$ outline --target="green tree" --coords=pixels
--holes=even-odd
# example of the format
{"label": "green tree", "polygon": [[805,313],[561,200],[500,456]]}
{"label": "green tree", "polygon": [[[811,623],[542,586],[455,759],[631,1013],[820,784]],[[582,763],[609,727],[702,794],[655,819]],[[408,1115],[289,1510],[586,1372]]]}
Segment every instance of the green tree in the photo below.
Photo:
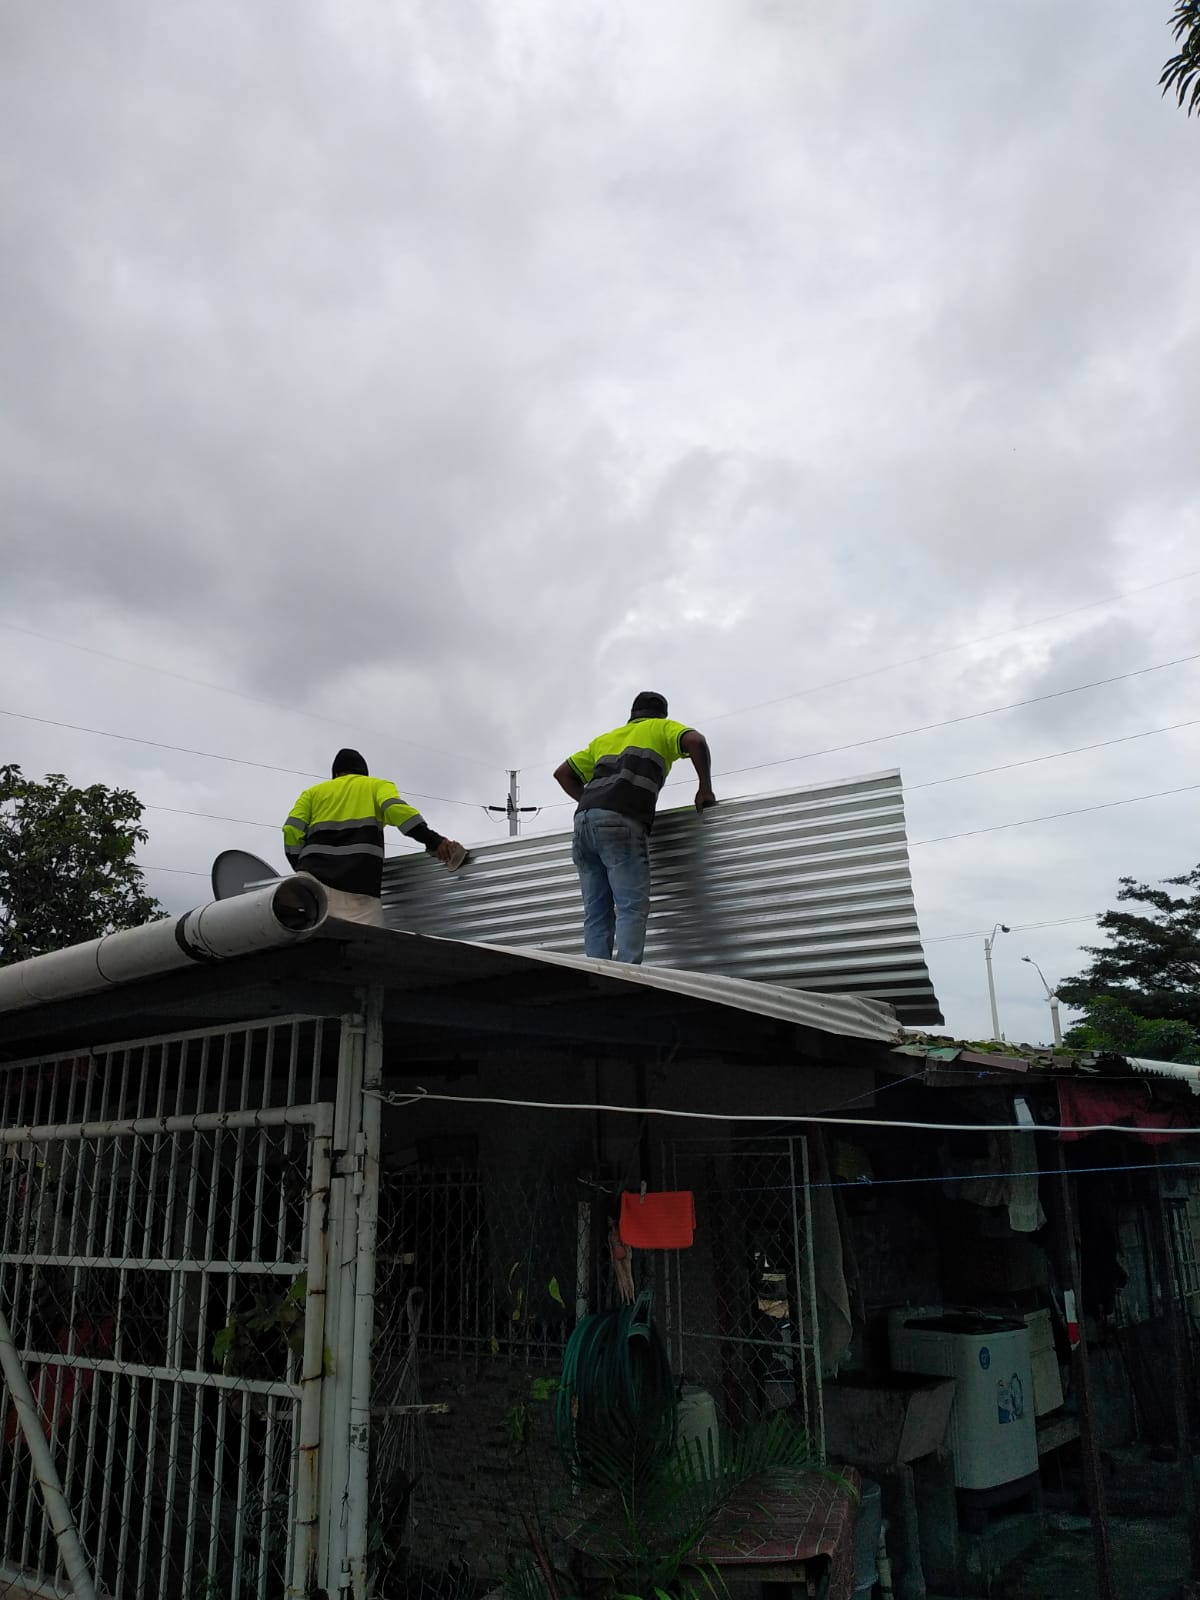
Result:
{"label": "green tree", "polygon": [[25,777],[17,765],[0,765],[0,965],[93,939],[113,930],[137,925],[164,915],[162,906],[145,892],[141,871],[134,859],[135,848],[149,837],[140,823],[143,807],[133,792],[99,785],[76,789],[62,774],[48,774],[43,783]]}
{"label": "green tree", "polygon": [[[1069,1005],[1086,1010],[1095,1000],[1109,996],[1143,1019],[1180,1020],[1200,1029],[1200,868],[1164,881],[1166,886],[1147,885],[1127,876],[1120,879],[1117,900],[1145,910],[1108,910],[1098,918],[1099,928],[1110,937],[1106,946],[1084,948],[1093,959],[1088,970],[1060,984],[1058,993]],[[1169,889],[1184,889],[1181,895],[1171,894]]]}
{"label": "green tree", "polygon": [[1183,1019],[1145,1018],[1112,996],[1100,996],[1086,1007],[1084,1019],[1066,1033],[1065,1042],[1068,1048],[1079,1053],[1106,1052],[1155,1060],[1200,1064],[1200,1031]]}
{"label": "green tree", "polygon": [[1170,24],[1172,33],[1179,47],[1178,53],[1171,57],[1164,66],[1160,79],[1163,93],[1174,92],[1180,107],[1185,107],[1188,115],[1200,111],[1200,0],[1178,0]]}

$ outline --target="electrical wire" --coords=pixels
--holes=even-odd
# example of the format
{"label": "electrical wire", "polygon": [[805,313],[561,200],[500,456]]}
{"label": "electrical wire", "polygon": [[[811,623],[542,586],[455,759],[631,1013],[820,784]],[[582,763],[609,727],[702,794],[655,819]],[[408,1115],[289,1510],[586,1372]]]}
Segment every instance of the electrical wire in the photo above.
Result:
{"label": "electrical wire", "polygon": [[[231,756],[113,732],[0,708],[0,715],[16,719],[158,749],[200,757],[206,759],[293,776],[322,779],[325,774],[302,769],[293,769]],[[477,803],[409,790],[416,797],[474,809]]]}
{"label": "electrical wire", "polygon": [[1016,701],[954,716],[896,731],[792,756],[756,763],[714,774],[719,777],[732,776],[869,746],[976,720],[1013,710],[1044,703],[1200,660],[1200,651],[1161,663]]}
{"label": "electrical wire", "polygon": [[[948,1123],[838,1116],[824,1114],[709,1112],[683,1109],[580,1102],[549,1102],[505,1097],[460,1095],[429,1091],[419,1086],[412,1093],[366,1090],[388,1104],[404,1109],[425,1102],[505,1106],[510,1108],[612,1114],[732,1123],[774,1123],[889,1128],[911,1131],[971,1133],[1002,1133],[1035,1132],[1080,1136],[1103,1132],[1138,1135],[1146,1130],[1125,1124],[1098,1124],[1065,1126],[1057,1124],[1039,1124],[1029,1129],[1010,1123]],[[1176,1127],[1160,1130],[1176,1137],[1200,1134],[1200,1127]]]}
{"label": "electrical wire", "polygon": [[[1101,913],[1088,913],[1009,926],[1009,932],[1025,931],[1096,920]],[[984,928],[957,933],[927,936],[922,939],[922,944],[928,944],[987,937],[991,930]]]}
{"label": "electrical wire", "polygon": [[[1114,604],[1171,584],[1200,577],[1200,567],[1178,573],[1109,597],[1030,620],[996,632],[961,641],[913,656],[886,663],[834,680],[829,680],[766,700],[702,717],[700,721],[706,724],[748,713],[858,682],[914,664],[918,664],[1029,630],[1056,621]],[[540,766],[556,758],[550,753],[536,761],[525,763],[527,767]]]}
{"label": "electrical wire", "polygon": [[1167,585],[1200,577],[1200,569],[1191,569],[1115,595],[1034,619],[996,632],[961,641],[913,656],[882,664],[842,678],[828,681],[713,715],[708,715],[701,720],[709,723],[767,708],[792,700],[861,681],[914,664],[919,664],[1032,629],[1046,624],[1105,607]]}
{"label": "electrical wire", "polygon": [[[992,833],[1086,814],[1200,790],[1200,782],[1179,787],[1039,816],[1011,821],[975,829],[910,841],[908,845],[909,850],[935,843],[980,836]],[[147,870],[186,872],[186,869],[155,867]],[[1055,925],[1050,922],[1043,924],[1028,924],[1023,926],[1030,927]],[[970,933],[943,937],[954,938],[971,937]],[[1065,921],[1088,920],[1082,917],[1061,920]],[[193,873],[189,875],[208,875]]]}
{"label": "electrical wire", "polygon": [[[963,773],[904,785],[906,793],[1042,763],[1182,729],[1200,725],[1200,719],[1191,719],[1164,727],[1142,730],[1107,740]],[[146,804],[143,808],[263,828],[276,829],[276,824],[191,811],[180,808]],[[501,807],[479,806],[492,822],[503,821],[505,814]],[[529,809],[535,811],[534,820],[544,810],[576,802],[566,801]],[[415,790],[410,792],[419,797],[440,800],[445,797],[424,795]],[[462,802],[448,801],[454,805]]]}
{"label": "electrical wire", "polygon": [[1174,788],[1044,815],[968,830],[911,841],[909,845],[911,849],[935,843],[978,836],[1020,827],[1096,812],[1151,800],[1200,790],[1200,782]]}
{"label": "electrical wire", "polygon": [[[1122,681],[1200,659],[1200,652],[1171,661],[1039,696],[857,741],[714,773],[714,778],[733,776],[865,747],[990,716]],[[999,764],[991,767],[905,785],[906,790],[932,787],[1003,772],[1200,725],[1200,719],[1188,719],[1163,727],[1141,730],[1082,746]],[[663,789],[690,786],[690,779],[673,779]],[[543,809],[556,809],[576,803],[570,799],[548,803]]]}
{"label": "electrical wire", "polygon": [[1148,729],[1077,747],[1013,761],[986,768],[905,785],[906,792],[935,787],[986,775],[992,775],[1121,744],[1200,725],[1200,719],[1189,719],[1165,727]]}
{"label": "electrical wire", "polygon": [[[74,641],[61,638],[0,618],[0,628],[45,642],[148,672],[162,675],[193,686],[245,700],[249,702],[345,729],[347,719],[330,717],[301,707],[193,676],[159,665],[145,662]],[[462,751],[450,752],[355,722],[365,732],[382,739],[446,759],[467,763],[492,771],[497,763],[485,762]]]}

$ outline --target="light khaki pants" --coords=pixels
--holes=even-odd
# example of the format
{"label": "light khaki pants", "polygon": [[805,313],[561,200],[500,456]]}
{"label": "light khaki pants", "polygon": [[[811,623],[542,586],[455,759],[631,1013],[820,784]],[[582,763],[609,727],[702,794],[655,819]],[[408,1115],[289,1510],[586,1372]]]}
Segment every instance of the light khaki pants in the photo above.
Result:
{"label": "light khaki pants", "polygon": [[355,923],[381,927],[385,926],[381,898],[348,892],[326,885],[329,917]]}

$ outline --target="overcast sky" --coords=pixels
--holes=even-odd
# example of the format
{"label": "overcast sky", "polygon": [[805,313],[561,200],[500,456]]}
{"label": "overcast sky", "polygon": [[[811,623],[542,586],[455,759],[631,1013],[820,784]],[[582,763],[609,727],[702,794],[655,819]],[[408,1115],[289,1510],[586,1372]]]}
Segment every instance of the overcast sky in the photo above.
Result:
{"label": "overcast sky", "polygon": [[[41,0],[0,18],[0,484],[3,490],[2,703],[9,711],[314,773],[347,741],[418,800],[433,826],[474,843],[497,832],[478,805],[501,800],[513,764],[531,804],[563,799],[549,776],[560,757],[623,718],[633,690],[654,686],[710,737],[718,774],[1162,664],[1200,651],[1200,131],[1155,86],[1170,44],[1168,0],[1008,0],[999,6],[912,0],[855,8],[829,0],[394,3],[390,0],[71,5]],[[1111,903],[1119,874],[1158,879],[1200,861],[1200,791],[942,843],[920,841],[1200,782],[1197,726],[935,787],[912,786],[1200,718],[1195,661],[958,726],[716,781],[722,796],[902,767],[919,914],[947,1024],[960,1035],[989,1032],[980,939],[949,936],[1031,922],[996,946],[1002,1022],[1010,1038],[1043,1039],[1049,1023],[1028,953],[1054,978],[1078,969],[1089,914]],[[281,859],[276,828],[304,779],[6,717],[2,759],[135,789],[147,804],[149,885],[172,910],[198,902],[214,853],[235,844]],[[270,824],[200,821],[170,807]]]}

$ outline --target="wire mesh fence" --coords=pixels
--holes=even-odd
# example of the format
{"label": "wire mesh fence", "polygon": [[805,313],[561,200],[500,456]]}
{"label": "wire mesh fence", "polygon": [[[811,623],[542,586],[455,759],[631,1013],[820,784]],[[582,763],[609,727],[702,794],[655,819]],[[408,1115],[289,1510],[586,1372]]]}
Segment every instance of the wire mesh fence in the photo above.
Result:
{"label": "wire mesh fence", "polygon": [[554,1398],[568,1341],[580,1315],[620,1306],[624,1268],[633,1291],[653,1290],[657,1328],[668,1346],[677,1383],[711,1394],[716,1425],[741,1430],[764,1412],[786,1408],[818,1437],[822,1428],[806,1146],[802,1139],[681,1141],[665,1149],[662,1186],[694,1190],[697,1228],[691,1250],[629,1252],[619,1267],[612,1257],[612,1235],[620,1210],[620,1184],[603,1173],[576,1173],[552,1162],[497,1165],[488,1154],[418,1161],[382,1173],[373,1356],[372,1571],[380,1595],[449,1593],[494,1581],[529,1548],[529,1519],[569,1514],[571,1492],[555,1446]]}
{"label": "wire mesh fence", "polygon": [[824,1435],[812,1195],[807,1141],[802,1137],[675,1140],[664,1148],[664,1167],[673,1188],[694,1192],[697,1229],[694,1249],[670,1253],[664,1262],[667,1292],[666,1323],[678,1380],[716,1398],[718,1414],[729,1427],[742,1429],[767,1412],[788,1408],[801,1420],[823,1455]]}
{"label": "wire mesh fence", "polygon": [[[320,1023],[294,1022],[151,1043],[0,1071],[0,1338],[7,1356],[0,1391],[0,1593],[56,1592],[65,1580],[62,1516],[52,1517],[45,1479],[51,1476],[97,1594],[147,1600],[276,1597],[307,1563],[315,1518],[316,1381],[321,1373],[326,1198],[329,1186],[331,1108],[303,1100],[319,1080],[323,1030]],[[48,1447],[49,1474],[38,1465],[39,1432]]]}

